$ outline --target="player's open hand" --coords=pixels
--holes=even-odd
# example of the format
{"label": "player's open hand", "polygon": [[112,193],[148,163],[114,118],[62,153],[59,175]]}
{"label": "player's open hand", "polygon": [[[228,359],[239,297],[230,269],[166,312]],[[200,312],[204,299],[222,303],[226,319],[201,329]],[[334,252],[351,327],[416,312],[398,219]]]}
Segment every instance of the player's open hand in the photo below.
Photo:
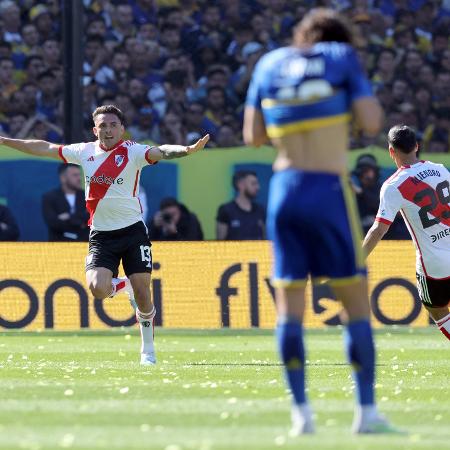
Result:
{"label": "player's open hand", "polygon": [[185,147],[187,148],[187,154],[191,154],[201,150],[203,149],[209,140],[211,135],[207,134],[206,135],[197,141],[194,145],[189,146]]}

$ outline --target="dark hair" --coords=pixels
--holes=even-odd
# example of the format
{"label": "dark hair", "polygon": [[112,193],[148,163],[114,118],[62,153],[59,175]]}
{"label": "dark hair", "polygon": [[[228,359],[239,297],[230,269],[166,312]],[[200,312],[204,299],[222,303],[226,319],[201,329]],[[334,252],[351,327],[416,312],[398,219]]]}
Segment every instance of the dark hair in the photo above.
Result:
{"label": "dark hair", "polygon": [[37,81],[40,81],[45,78],[51,78],[55,79],[55,77],[54,73],[50,70],[44,70],[44,71],[39,73],[37,77]]}
{"label": "dark hair", "polygon": [[390,146],[399,151],[403,153],[408,154],[416,150],[417,142],[416,134],[413,129],[405,125],[396,125],[389,130],[388,135],[388,142]]}
{"label": "dark hair", "polygon": [[175,198],[171,197],[165,197],[167,198],[163,198],[160,203],[160,210],[162,210],[169,207],[175,206],[179,206],[179,204],[177,200]]}
{"label": "dark hair", "polygon": [[91,34],[93,35],[88,35],[85,42],[86,44],[94,42],[98,43],[102,45],[104,44],[104,39],[101,35],[97,34]]}
{"label": "dark hair", "polygon": [[95,117],[101,114],[112,114],[116,115],[122,125],[124,124],[124,115],[122,111],[117,107],[111,104],[107,105],[104,105],[96,108],[93,113],[92,117],[95,123]]}
{"label": "dark hair", "polygon": [[314,8],[307,13],[301,21],[295,28],[294,33],[294,40],[297,45],[311,45],[320,42],[338,42],[351,44],[355,44],[355,32],[350,22],[343,16],[331,9],[325,8]]}
{"label": "dark hair", "polygon": [[25,60],[24,64],[24,68],[27,69],[32,61],[37,60],[44,61],[43,57],[42,57],[39,55],[29,55]]}
{"label": "dark hair", "polygon": [[256,172],[249,170],[240,170],[234,173],[232,180],[232,185],[237,192],[238,188],[238,183],[242,180],[246,178],[248,176],[252,176],[257,177],[257,176]]}
{"label": "dark hair", "polygon": [[67,168],[74,167],[79,168],[79,166],[75,164],[69,163],[63,163],[58,166],[58,175],[60,175],[64,173],[69,169]]}

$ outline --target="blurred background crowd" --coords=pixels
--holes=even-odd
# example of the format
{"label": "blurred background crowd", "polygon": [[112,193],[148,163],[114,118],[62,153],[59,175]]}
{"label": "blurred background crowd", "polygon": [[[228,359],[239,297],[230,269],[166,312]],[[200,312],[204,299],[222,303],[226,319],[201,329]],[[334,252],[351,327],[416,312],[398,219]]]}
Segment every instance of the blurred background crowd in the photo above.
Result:
{"label": "blurred background crowd", "polygon": [[[126,138],[142,142],[190,144],[206,133],[211,134],[210,149],[242,146],[242,116],[246,93],[254,66],[264,53],[290,43],[293,27],[312,6],[334,7],[347,16],[358,32],[357,52],[385,112],[384,130],[375,138],[367,138],[353,125],[350,147],[354,149],[375,145],[385,147],[387,130],[395,124],[404,123],[417,129],[421,151],[450,154],[450,0],[80,0],[84,6],[83,23],[83,107],[84,141],[93,140],[91,113],[98,105],[114,103],[126,114]],[[63,64],[61,0],[0,0],[0,133],[14,138],[33,138],[66,143],[63,133],[63,94],[65,74]],[[263,210],[253,202],[258,191],[253,187],[239,188],[233,181],[236,198],[217,212],[217,239],[234,236],[231,223],[239,223],[253,231],[240,233],[243,239],[263,239]],[[83,240],[87,238],[82,200],[76,213],[75,190],[66,188],[64,168],[59,191],[43,198],[43,217],[49,229],[49,240],[62,239],[52,232],[52,227]],[[186,207],[172,197],[161,202],[158,213],[145,219],[154,230],[155,239],[203,239],[201,224]],[[363,226],[366,232],[376,214],[381,183],[387,176],[371,154],[363,154],[357,161],[351,178]],[[0,240],[18,239],[19,231],[9,211],[3,207],[0,211]],[[408,235],[401,221],[395,221],[390,238],[404,238]],[[169,223],[167,211],[181,222],[181,228]],[[242,208],[254,216],[241,216]],[[73,167],[67,172],[79,177]],[[63,199],[72,196],[69,204]]]}
{"label": "blurred background crowd", "polygon": [[[386,113],[385,131],[392,125],[400,122],[416,127],[422,141],[422,149],[432,152],[449,152],[450,130],[450,0],[339,0],[323,1],[301,0],[84,0],[84,118],[85,140],[92,140],[90,112],[99,104],[114,103],[126,113],[128,139],[188,144],[207,132],[212,136],[210,147],[229,147],[242,145],[241,128],[243,105],[253,67],[262,54],[290,42],[292,28],[312,6],[331,6],[342,11],[359,30],[358,52]],[[32,137],[62,142],[63,78],[61,32],[61,6],[59,0],[0,0],[0,132],[16,138]],[[376,139],[368,139],[354,129],[351,148],[360,148],[372,144],[385,145],[383,133]]]}

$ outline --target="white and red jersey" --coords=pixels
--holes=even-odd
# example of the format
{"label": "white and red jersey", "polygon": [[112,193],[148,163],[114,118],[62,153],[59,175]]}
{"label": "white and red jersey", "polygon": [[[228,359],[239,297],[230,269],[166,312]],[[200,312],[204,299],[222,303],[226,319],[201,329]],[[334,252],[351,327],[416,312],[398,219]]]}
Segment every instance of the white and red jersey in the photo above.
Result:
{"label": "white and red jersey", "polygon": [[85,178],[85,187],[86,207],[90,214],[88,225],[93,229],[101,231],[109,231],[123,228],[142,220],[142,209],[138,198],[140,173],[143,167],[154,164],[158,161],[151,160],[149,152],[150,146],[138,144],[130,141],[120,141],[111,149],[106,149],[97,141],[95,142],[81,143],[64,146],[60,146],[59,153],[64,162],[77,164],[82,167]]}
{"label": "white and red jersey", "polygon": [[380,204],[376,220],[387,224],[392,224],[398,211],[402,214],[416,247],[416,270],[418,274],[435,279],[443,279],[450,278],[450,173],[443,165],[425,161],[420,161],[410,166],[403,166],[382,185],[380,196]]}

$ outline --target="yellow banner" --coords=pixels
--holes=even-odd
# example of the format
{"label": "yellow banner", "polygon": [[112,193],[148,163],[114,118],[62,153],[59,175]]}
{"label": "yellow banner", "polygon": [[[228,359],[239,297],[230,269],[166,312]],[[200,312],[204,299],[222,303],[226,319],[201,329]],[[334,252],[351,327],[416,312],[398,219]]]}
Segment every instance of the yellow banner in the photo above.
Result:
{"label": "yellow banner", "polygon": [[[152,282],[153,298],[158,310],[156,324],[164,327],[181,328],[247,328],[251,327],[272,328],[276,322],[272,287],[270,281],[271,251],[269,242],[186,242],[178,243],[156,242],[153,246],[154,269]],[[84,328],[99,329],[135,324],[133,312],[125,295],[102,301],[93,298],[86,286],[84,271],[84,261],[88,245],[80,243],[0,243],[0,329],[55,329],[59,330]],[[411,242],[387,242],[381,243],[369,260],[369,284],[374,325],[405,324],[416,326],[427,326],[429,322],[427,313],[421,306],[415,285],[414,250]],[[339,323],[338,314],[341,308],[327,284],[307,288],[306,327],[318,328]]]}

